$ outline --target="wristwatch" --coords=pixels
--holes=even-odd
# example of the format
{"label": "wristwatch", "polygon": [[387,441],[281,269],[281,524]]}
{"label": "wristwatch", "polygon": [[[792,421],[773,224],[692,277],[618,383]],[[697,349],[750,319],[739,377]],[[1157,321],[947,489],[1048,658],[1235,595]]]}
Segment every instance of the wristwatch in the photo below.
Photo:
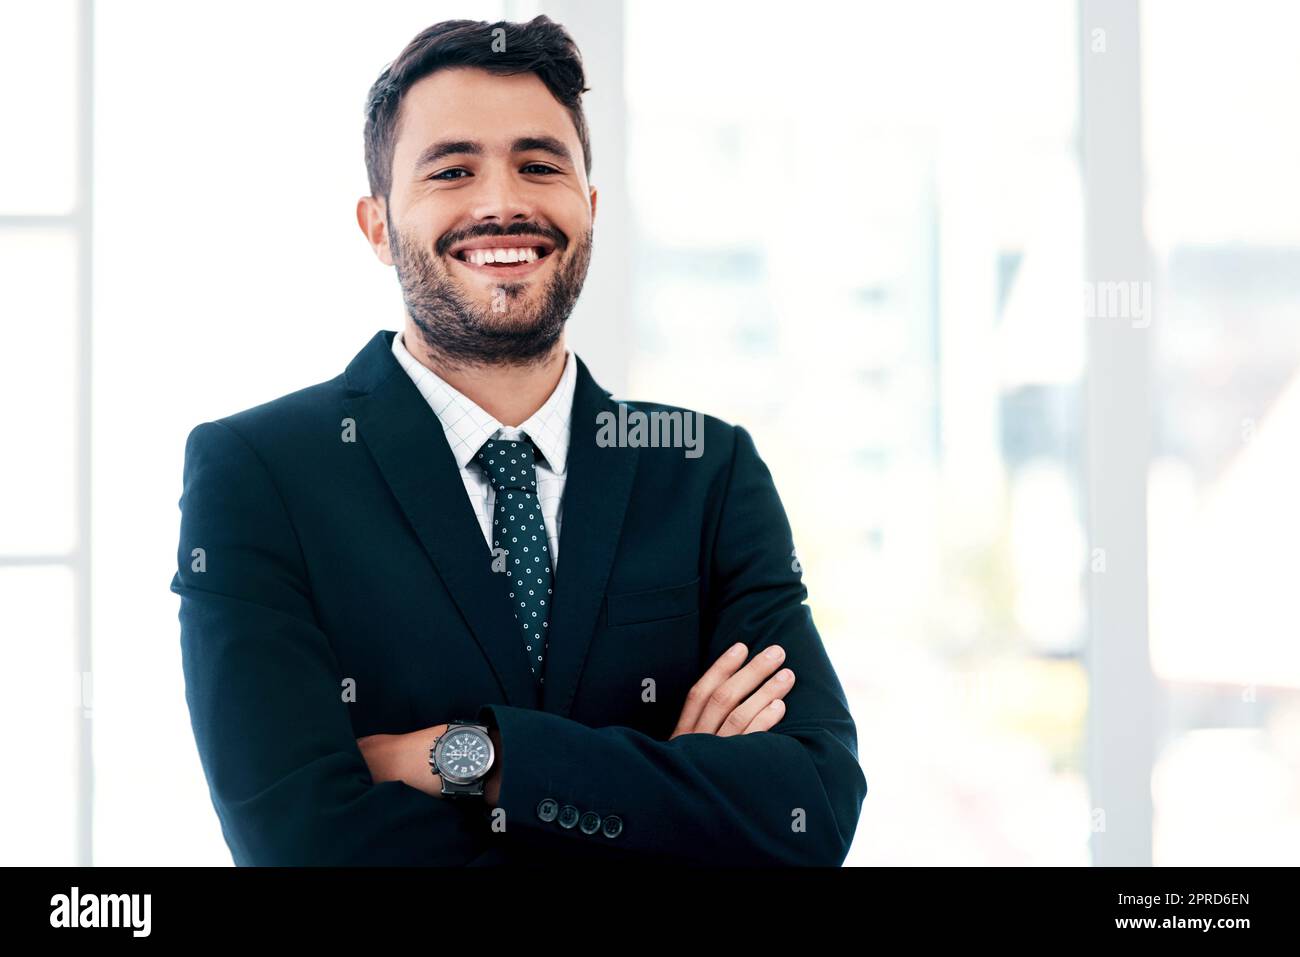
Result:
{"label": "wristwatch", "polygon": [[495,763],[495,750],[486,725],[454,720],[436,740],[430,750],[429,763],[433,774],[440,776],[442,783],[441,794],[445,797],[458,799],[483,797],[486,778]]}

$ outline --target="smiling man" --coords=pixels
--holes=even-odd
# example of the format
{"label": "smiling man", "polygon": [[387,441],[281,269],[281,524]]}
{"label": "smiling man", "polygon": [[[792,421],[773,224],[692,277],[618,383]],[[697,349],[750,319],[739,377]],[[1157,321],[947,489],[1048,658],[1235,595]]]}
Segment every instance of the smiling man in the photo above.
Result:
{"label": "smiling man", "polygon": [[[422,31],[381,75],[370,92],[364,136],[370,194],[357,202],[356,219],[379,261],[395,268],[407,312],[401,331],[379,330],[338,377],[195,428],[186,443],[177,574],[186,694],[196,742],[223,833],[237,864],[535,864],[552,862],[840,865],[848,852],[866,792],[853,720],[808,608],[788,522],[769,473],[743,427],[657,402],[615,403],[565,341],[565,326],[589,270],[596,208],[581,59],[568,33],[543,15],[526,24],[449,21]],[[692,415],[701,423],[690,453],[666,429],[663,441],[612,440],[600,422],[629,421],[629,411],[673,422]]]}

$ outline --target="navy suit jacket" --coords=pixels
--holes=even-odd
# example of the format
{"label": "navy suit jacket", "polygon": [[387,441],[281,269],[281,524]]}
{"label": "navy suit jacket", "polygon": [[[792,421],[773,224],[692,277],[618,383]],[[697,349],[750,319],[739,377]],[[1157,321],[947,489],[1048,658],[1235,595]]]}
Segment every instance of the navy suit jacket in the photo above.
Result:
{"label": "navy suit jacket", "polygon": [[[389,350],[395,332],[380,330],[336,378],[192,429],[186,442],[176,576],[186,697],[201,762],[225,839],[238,865],[626,863],[840,865],[848,852],[867,790],[846,698],[811,617],[787,519],[769,472],[745,429],[704,415],[703,453],[597,442],[597,413],[619,407],[578,359],[560,549],[543,685],[531,677],[521,635],[438,418]],[[455,719],[476,719],[500,729],[500,816],[486,806],[439,799],[398,781],[374,783],[355,741],[366,734],[411,732]],[[669,739],[691,684],[735,641],[756,652],[780,643],[796,676],[783,719],[769,732],[729,736],[695,733]],[[628,410],[672,411],[675,407],[636,401]]]}

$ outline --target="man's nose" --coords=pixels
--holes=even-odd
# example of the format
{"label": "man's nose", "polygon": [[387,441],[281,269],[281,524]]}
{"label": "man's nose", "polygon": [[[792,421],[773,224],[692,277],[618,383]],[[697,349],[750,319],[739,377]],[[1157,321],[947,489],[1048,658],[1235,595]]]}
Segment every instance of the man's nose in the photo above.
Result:
{"label": "man's nose", "polygon": [[476,221],[495,221],[502,225],[509,225],[514,222],[533,220],[536,209],[523,184],[508,172],[495,171],[484,175],[471,213]]}

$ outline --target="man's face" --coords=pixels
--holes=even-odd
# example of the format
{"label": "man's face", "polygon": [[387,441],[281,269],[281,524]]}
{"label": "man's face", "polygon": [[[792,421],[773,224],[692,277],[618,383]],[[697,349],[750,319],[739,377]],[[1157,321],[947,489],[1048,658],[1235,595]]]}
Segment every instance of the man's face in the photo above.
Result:
{"label": "man's face", "polygon": [[[498,77],[476,67],[438,71],[413,85],[403,98],[393,161],[393,182],[388,204],[379,217],[375,206],[358,218],[381,259],[395,265],[408,311],[431,350],[452,365],[523,364],[546,356],[559,337],[583,285],[590,259],[596,191],[587,185],[581,145],[569,114],[534,73]],[[489,255],[486,250],[508,250],[502,256]]]}

